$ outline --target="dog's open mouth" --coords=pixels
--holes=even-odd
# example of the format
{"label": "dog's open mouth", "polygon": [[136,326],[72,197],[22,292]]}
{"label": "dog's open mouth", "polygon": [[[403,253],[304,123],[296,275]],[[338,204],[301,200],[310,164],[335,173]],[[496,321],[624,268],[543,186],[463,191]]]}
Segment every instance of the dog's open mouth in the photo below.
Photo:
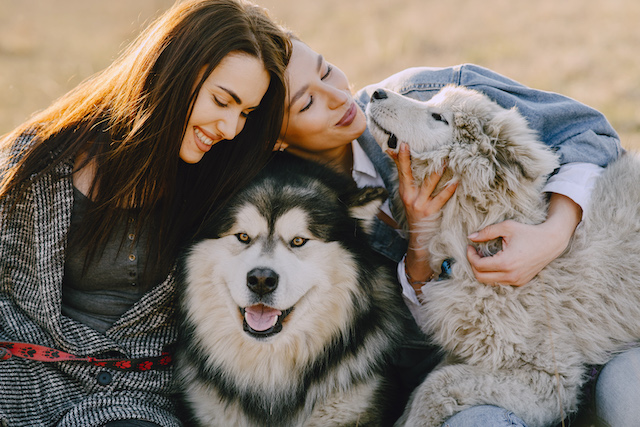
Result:
{"label": "dog's open mouth", "polygon": [[388,136],[387,146],[391,149],[396,149],[398,145],[398,143],[396,135],[381,126],[380,125],[379,123],[374,120],[376,119],[371,118],[371,121],[376,125],[378,129]]}
{"label": "dog's open mouth", "polygon": [[243,325],[244,331],[257,338],[266,338],[277,334],[282,331],[282,322],[292,311],[293,307],[283,311],[261,304],[258,304],[243,308],[239,308],[244,318]]}

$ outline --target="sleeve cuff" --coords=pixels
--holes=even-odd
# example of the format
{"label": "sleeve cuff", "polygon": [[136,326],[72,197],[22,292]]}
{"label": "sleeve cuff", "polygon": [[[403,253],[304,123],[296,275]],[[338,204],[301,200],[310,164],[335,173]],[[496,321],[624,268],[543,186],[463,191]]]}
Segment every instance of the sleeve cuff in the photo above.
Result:
{"label": "sleeve cuff", "polygon": [[550,177],[543,189],[544,192],[555,193],[563,195],[569,198],[581,207],[583,218],[588,211],[592,192],[596,182],[603,170],[603,168],[594,164],[588,163],[569,163],[562,166],[556,174]]}
{"label": "sleeve cuff", "polygon": [[397,274],[398,280],[401,285],[402,289],[402,293],[408,303],[411,303],[416,306],[419,306],[420,304],[415,291],[413,287],[409,283],[406,276],[405,265],[406,254],[398,264],[397,270]]}

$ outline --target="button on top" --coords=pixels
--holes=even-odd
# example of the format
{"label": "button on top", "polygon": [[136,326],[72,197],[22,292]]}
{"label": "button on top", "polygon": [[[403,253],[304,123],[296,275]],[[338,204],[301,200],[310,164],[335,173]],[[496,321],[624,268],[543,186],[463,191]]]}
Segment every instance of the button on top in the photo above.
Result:
{"label": "button on top", "polygon": [[98,374],[97,378],[97,382],[101,385],[106,385],[110,384],[112,380],[112,374],[106,371],[102,371]]}

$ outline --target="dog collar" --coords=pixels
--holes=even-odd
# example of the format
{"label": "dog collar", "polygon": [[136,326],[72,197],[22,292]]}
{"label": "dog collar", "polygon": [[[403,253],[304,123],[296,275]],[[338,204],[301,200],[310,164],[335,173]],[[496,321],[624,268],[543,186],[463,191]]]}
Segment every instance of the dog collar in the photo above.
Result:
{"label": "dog collar", "polygon": [[449,279],[452,271],[452,266],[455,262],[456,261],[452,258],[446,258],[442,263],[441,268],[441,272],[437,279],[438,281],[442,280]]}

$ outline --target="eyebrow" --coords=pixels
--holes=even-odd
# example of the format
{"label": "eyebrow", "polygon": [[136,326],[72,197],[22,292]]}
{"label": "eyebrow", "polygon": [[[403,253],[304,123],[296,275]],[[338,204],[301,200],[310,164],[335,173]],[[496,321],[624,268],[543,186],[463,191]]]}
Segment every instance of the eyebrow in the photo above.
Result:
{"label": "eyebrow", "polygon": [[[289,107],[295,103],[308,89],[310,85],[306,84],[297,91],[293,96],[289,104]],[[317,72],[319,72],[321,68],[324,61],[324,60],[323,56],[319,54],[317,60]]]}
{"label": "eyebrow", "polygon": [[[241,105],[242,101],[238,95],[233,91],[223,86],[217,86],[221,89],[229,94],[232,98],[236,104]],[[258,106],[253,106],[255,107],[250,107],[247,109],[251,110],[254,110],[258,108]]]}

